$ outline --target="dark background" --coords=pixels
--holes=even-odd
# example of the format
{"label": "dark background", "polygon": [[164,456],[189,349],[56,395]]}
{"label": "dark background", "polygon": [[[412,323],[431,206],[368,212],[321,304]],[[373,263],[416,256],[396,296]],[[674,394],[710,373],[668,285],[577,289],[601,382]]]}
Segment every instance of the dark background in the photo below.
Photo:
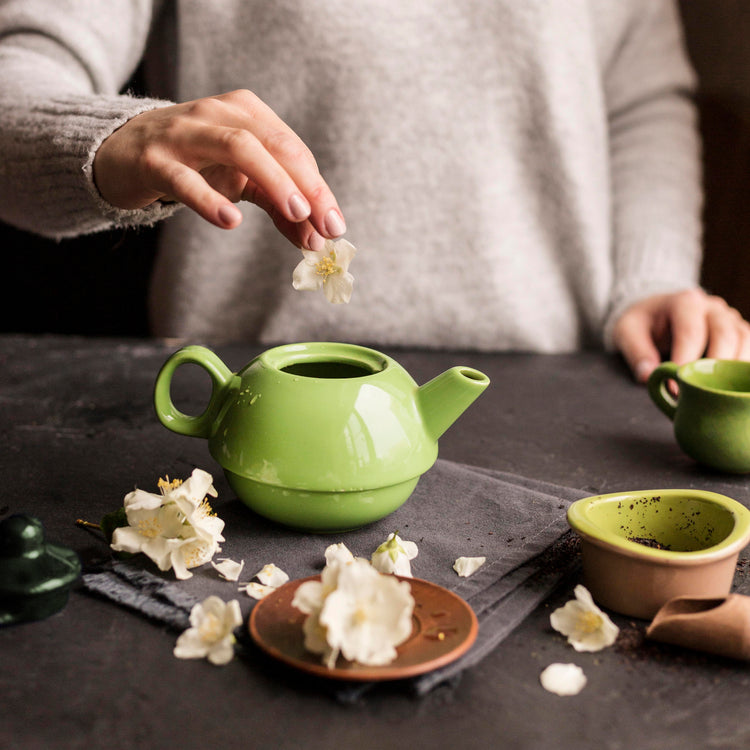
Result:
{"label": "dark background", "polygon": [[[750,268],[747,262],[750,239],[750,63],[750,4],[745,0],[681,0],[688,48],[700,80],[699,105],[704,146],[706,202],[705,211],[705,256],[702,281],[707,290],[720,295],[750,319]],[[118,230],[56,243],[0,224],[0,245],[5,260],[4,294],[0,295],[0,332],[57,333],[136,336],[147,335],[146,294],[157,229]],[[137,90],[139,81],[131,82]]]}

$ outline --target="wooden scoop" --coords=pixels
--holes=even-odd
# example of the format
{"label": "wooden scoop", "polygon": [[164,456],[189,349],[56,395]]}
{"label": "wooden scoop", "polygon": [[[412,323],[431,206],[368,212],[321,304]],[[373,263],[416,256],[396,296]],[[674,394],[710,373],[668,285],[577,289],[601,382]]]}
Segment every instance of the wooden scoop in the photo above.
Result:
{"label": "wooden scoop", "polygon": [[660,641],[731,658],[750,660],[750,596],[731,594],[725,597],[677,597],[670,600],[659,609],[646,633],[647,637]]}

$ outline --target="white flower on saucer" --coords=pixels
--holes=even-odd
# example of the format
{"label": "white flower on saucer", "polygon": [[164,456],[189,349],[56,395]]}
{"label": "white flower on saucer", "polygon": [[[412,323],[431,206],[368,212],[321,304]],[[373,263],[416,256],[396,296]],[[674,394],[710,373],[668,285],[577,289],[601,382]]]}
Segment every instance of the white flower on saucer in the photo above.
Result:
{"label": "white flower on saucer", "polygon": [[244,566],[244,560],[237,562],[228,558],[222,558],[216,563],[211,560],[211,565],[216,569],[219,574],[224,580],[231,581],[238,581],[239,577]]}
{"label": "white flower on saucer", "polygon": [[161,495],[137,489],[125,496],[124,507],[128,525],[116,528],[113,533],[111,545],[113,550],[131,553],[142,552],[154,561],[161,570],[173,569],[177,578],[186,579],[192,576],[188,569],[205,564],[220,550],[219,543],[225,540],[222,534],[224,523],[212,510],[205,495],[216,496],[211,474],[196,468],[186,481],[177,480],[171,481],[159,480]]}
{"label": "white flower on saucer", "polygon": [[235,638],[233,632],[235,628],[243,623],[239,604],[236,599],[226,603],[217,596],[210,596],[204,601],[193,606],[190,615],[190,627],[179,636],[173,652],[176,657],[184,659],[202,658],[206,657],[213,664],[224,665],[233,659]]}
{"label": "white flower on saucer", "polygon": [[381,665],[389,663],[396,658],[396,647],[407,639],[411,633],[414,602],[408,583],[380,574],[366,560],[355,560],[340,572],[336,589],[327,597],[320,615],[320,624],[326,628],[326,639],[334,652],[339,651],[347,660],[366,665]]}
{"label": "white flower on saucer", "polygon": [[587,683],[587,679],[581,668],[574,664],[552,663],[540,675],[540,680],[543,687],[548,691],[561,696],[569,696],[578,694]]}
{"label": "white flower on saucer", "polygon": [[348,267],[356,252],[356,248],[350,243],[342,238],[336,241],[327,240],[322,251],[318,252],[307,250],[302,250],[303,258],[296,267],[293,274],[293,286],[295,290],[312,291],[318,290],[322,286],[326,297],[330,303],[349,303],[352,293],[354,278],[348,271]]}
{"label": "white flower on saucer", "polygon": [[577,599],[569,601],[562,607],[555,610],[550,617],[551,624],[554,629],[567,637],[569,643],[579,652],[584,651],[591,652],[600,650],[613,644],[618,636],[619,629],[604,612],[599,609],[594,602],[589,591],[581,584],[575,586],[574,593]]}
{"label": "white flower on saucer", "polygon": [[385,542],[381,544],[371,556],[371,562],[374,568],[382,573],[390,573],[407,577],[412,577],[410,561],[418,555],[418,548],[415,542],[402,540],[396,532],[389,534]]}
{"label": "white flower on saucer", "polygon": [[349,562],[334,558],[323,570],[320,581],[308,581],[299,586],[292,601],[293,606],[308,615],[304,622],[305,647],[313,653],[321,654],[325,665],[333,669],[340,653],[347,660],[371,666],[388,664],[396,658],[396,647],[411,635],[414,603],[409,584],[388,575],[380,574],[366,559],[356,558]]}
{"label": "white flower on saucer", "polygon": [[454,563],[453,568],[459,576],[464,577],[470,576],[478,570],[486,561],[486,557],[482,556],[477,557],[458,557]]}

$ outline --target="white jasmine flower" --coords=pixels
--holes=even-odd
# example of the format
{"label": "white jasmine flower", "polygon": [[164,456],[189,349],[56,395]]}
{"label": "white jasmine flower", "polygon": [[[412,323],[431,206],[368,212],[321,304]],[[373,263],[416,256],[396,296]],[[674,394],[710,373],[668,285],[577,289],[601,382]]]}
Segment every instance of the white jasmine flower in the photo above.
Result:
{"label": "white jasmine flower", "polygon": [[478,570],[486,561],[486,557],[459,557],[454,563],[453,568],[459,576],[464,577],[470,576]]}
{"label": "white jasmine flower", "polygon": [[323,250],[319,252],[307,250],[302,250],[304,258],[296,267],[293,274],[293,286],[296,290],[315,291],[322,286],[327,299],[332,303],[348,303],[351,297],[354,278],[348,271],[348,267],[356,252],[356,248],[346,240],[340,239],[335,241],[327,239]]}
{"label": "white jasmine flower", "polygon": [[249,582],[251,583],[244,584],[240,591],[244,590],[247,595],[257,600],[260,600],[277,589],[275,587],[256,582]]}
{"label": "white jasmine flower", "polygon": [[124,505],[128,525],[114,529],[111,546],[113,550],[132,553],[142,552],[152,559],[161,570],[173,569],[177,578],[186,579],[192,576],[188,569],[205,564],[220,550],[219,543],[225,540],[222,534],[224,523],[212,510],[205,495],[216,496],[211,474],[196,468],[186,481],[177,480],[171,481],[159,480],[160,494],[150,493],[137,489],[124,497]]}
{"label": "white jasmine flower", "polygon": [[566,603],[564,607],[559,608],[552,613],[550,617],[551,624],[554,629],[567,637],[569,643],[578,651],[598,651],[614,643],[619,633],[619,629],[604,612],[599,609],[594,602],[588,590],[583,585],[577,585],[574,590],[576,599]]}
{"label": "white jasmine flower", "polygon": [[552,663],[540,675],[540,680],[543,687],[550,692],[554,693],[561,696],[569,696],[578,694],[587,683],[587,679],[581,668],[574,664]]}
{"label": "white jasmine flower", "polygon": [[228,581],[238,581],[239,577],[244,566],[244,560],[237,562],[227,558],[221,558],[218,563],[211,561],[211,565],[215,568],[221,577]]}
{"label": "white jasmine flower", "polygon": [[342,559],[334,558],[323,570],[320,581],[308,581],[299,586],[292,601],[293,606],[308,615],[303,625],[306,648],[313,653],[321,654],[324,664],[330,668],[334,667],[340,653],[348,660],[367,665],[381,665],[389,663],[397,656],[396,647],[407,639],[411,633],[414,602],[409,585],[391,576],[380,574],[366,559],[356,558],[349,561],[344,554]]}
{"label": "white jasmine flower", "polygon": [[233,600],[227,603],[216,596],[211,596],[193,607],[190,614],[190,627],[179,636],[173,652],[176,657],[186,659],[206,657],[212,663],[218,665],[226,664],[233,658],[235,638],[233,632],[235,628],[242,624],[242,618],[238,600]]}
{"label": "white jasmine flower", "polygon": [[396,532],[390,534],[385,542],[378,547],[371,557],[371,562],[374,568],[382,573],[390,573],[407,577],[412,577],[410,561],[418,555],[418,549],[416,543],[402,540]]}
{"label": "white jasmine flower", "polygon": [[254,577],[258,579],[264,585],[274,588],[278,588],[289,580],[289,575],[272,563],[269,563],[262,568]]}

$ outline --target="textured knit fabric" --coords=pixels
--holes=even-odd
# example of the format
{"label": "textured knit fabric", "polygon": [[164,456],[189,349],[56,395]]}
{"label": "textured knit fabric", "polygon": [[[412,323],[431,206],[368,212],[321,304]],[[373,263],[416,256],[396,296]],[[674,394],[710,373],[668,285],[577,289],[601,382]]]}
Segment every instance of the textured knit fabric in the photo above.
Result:
{"label": "textured knit fabric", "polygon": [[[609,327],[626,306],[644,296],[696,286],[700,260],[700,179],[695,114],[689,95],[693,83],[674,6],[668,0],[301,0],[167,0],[162,4],[139,0],[9,0],[0,5],[0,219],[53,238],[162,220],[151,298],[154,334],[208,341],[240,339],[264,342],[329,339],[389,345],[566,351],[609,343]],[[121,211],[102,201],[93,183],[91,164],[98,144],[130,117],[157,106],[237,89],[248,88],[269,104],[310,146],[347,219],[347,237],[360,250],[350,269],[357,281],[350,305],[329,305],[322,294],[293,291],[290,277],[301,255],[254,205],[242,204],[243,224],[233,232],[214,228],[189,210],[158,203],[142,211]],[[118,94],[142,58],[151,100]]]}

